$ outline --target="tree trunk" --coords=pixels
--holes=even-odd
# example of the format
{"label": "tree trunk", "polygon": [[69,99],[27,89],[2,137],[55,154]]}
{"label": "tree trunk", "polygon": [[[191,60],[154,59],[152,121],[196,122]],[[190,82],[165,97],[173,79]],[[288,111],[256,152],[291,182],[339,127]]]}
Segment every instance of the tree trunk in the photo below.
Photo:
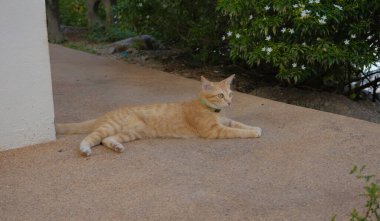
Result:
{"label": "tree trunk", "polygon": [[[93,28],[97,26],[104,26],[108,28],[112,25],[113,19],[112,6],[116,4],[116,0],[87,0],[87,14],[88,24],[90,28]],[[99,15],[99,6],[102,2],[106,13],[106,21],[103,22]]]}
{"label": "tree trunk", "polygon": [[97,26],[101,26],[102,24],[101,18],[99,16],[98,12],[100,1],[101,0],[87,0],[87,14],[88,24],[89,28],[93,28]]}
{"label": "tree trunk", "polygon": [[63,34],[60,29],[59,10],[59,0],[45,0],[46,10],[47,19],[48,39],[51,42],[53,42],[57,43],[61,42],[65,39],[64,38]]}
{"label": "tree trunk", "polygon": [[112,24],[113,20],[112,5],[110,0],[103,0],[103,2],[106,14],[106,19],[105,24],[106,28],[109,28]]}

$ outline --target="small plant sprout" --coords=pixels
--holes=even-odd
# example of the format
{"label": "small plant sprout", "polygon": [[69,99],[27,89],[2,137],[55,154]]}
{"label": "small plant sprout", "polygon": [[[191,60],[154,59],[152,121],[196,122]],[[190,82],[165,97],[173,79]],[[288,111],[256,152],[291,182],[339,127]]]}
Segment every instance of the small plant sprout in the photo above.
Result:
{"label": "small plant sprout", "polygon": [[[359,168],[356,164],[351,170],[350,174],[355,176],[358,179],[364,181],[364,188],[365,192],[358,195],[366,198],[366,203],[364,209],[361,214],[360,210],[354,209],[351,212],[350,217],[350,221],[380,221],[380,185],[378,181],[374,180],[375,176],[374,175],[364,174],[364,171],[366,167],[365,165]],[[337,216],[336,214],[332,217],[331,221],[335,221]]]}
{"label": "small plant sprout", "polygon": [[344,44],[347,45],[349,45],[350,41],[351,40],[346,39],[345,41],[344,39]]}
{"label": "small plant sprout", "polygon": [[272,40],[271,39],[271,36],[269,35],[267,36],[266,36],[265,40],[268,41]]}

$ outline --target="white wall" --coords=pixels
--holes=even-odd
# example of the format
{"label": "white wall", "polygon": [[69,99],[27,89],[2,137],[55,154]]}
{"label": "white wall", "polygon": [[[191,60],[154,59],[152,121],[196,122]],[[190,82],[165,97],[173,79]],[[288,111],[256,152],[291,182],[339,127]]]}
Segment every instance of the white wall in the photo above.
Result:
{"label": "white wall", "polygon": [[27,145],[50,141],[55,139],[53,102],[51,80],[50,66],[46,25],[45,0],[5,0],[1,1],[0,14],[0,150],[15,148]]}

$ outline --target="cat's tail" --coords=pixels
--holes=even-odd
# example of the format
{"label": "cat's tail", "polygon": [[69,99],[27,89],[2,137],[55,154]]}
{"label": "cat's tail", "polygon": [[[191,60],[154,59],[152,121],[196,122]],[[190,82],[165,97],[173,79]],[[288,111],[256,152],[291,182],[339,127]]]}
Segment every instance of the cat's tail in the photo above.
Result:
{"label": "cat's tail", "polygon": [[59,134],[72,134],[89,133],[93,131],[96,121],[95,119],[91,120],[90,120],[78,123],[66,123],[62,124],[58,123],[55,124],[56,133]]}

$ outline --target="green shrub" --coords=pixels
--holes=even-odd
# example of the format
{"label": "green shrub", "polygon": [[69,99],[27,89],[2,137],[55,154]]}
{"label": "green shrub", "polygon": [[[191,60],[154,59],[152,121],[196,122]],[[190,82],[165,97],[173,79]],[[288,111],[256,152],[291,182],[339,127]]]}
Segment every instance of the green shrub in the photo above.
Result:
{"label": "green shrub", "polygon": [[222,34],[224,24],[223,19],[216,10],[216,1],[210,1],[196,0],[192,1],[182,0],[119,0],[115,9],[115,14],[119,24],[123,26],[127,29],[131,28],[135,32],[141,34],[150,34],[161,40],[168,45],[174,45],[183,49],[191,54],[196,59],[202,62],[213,62],[219,59],[224,52],[220,49],[224,47],[220,38]]}
{"label": "green shrub", "polygon": [[90,30],[87,36],[88,40],[94,42],[112,42],[127,38],[127,37],[131,37],[135,35],[133,32],[126,30],[124,28],[115,25],[108,28],[102,27],[95,27]]}
{"label": "green shrub", "polygon": [[235,60],[241,59],[252,66],[265,64],[272,67],[278,78],[293,84],[300,83],[313,78],[323,83],[323,80],[335,83],[345,82],[351,77],[358,75],[361,69],[379,60],[379,49],[380,29],[379,23],[380,2],[371,0],[274,0],[233,0],[219,0],[218,8],[224,15],[229,17],[229,24],[224,35],[231,49],[230,57]]}
{"label": "green shrub", "polygon": [[86,0],[59,0],[60,14],[61,24],[68,26],[83,27],[85,27],[87,24],[86,14],[87,12],[86,4]]}

